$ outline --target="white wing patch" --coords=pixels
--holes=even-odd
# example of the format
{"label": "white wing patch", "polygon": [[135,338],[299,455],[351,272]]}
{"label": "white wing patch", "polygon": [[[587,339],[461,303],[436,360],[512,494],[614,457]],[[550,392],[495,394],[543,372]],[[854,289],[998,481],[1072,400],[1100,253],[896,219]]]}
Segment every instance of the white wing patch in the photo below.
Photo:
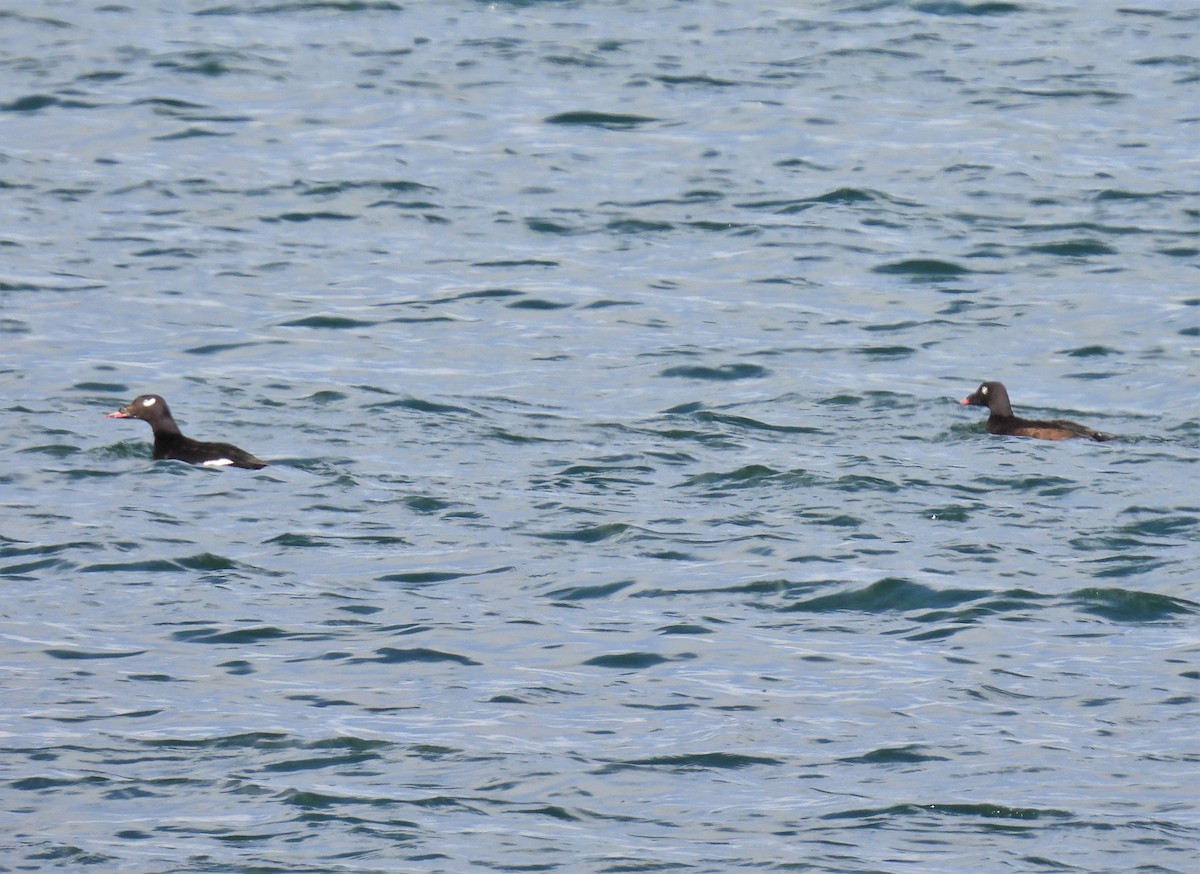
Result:
{"label": "white wing patch", "polygon": [[157,402],[157,398],[153,397],[147,397],[142,401],[143,407],[148,407],[153,406]]}
{"label": "white wing patch", "polygon": [[221,467],[233,465],[234,464],[233,460],[226,458],[219,458],[202,462],[201,466]]}

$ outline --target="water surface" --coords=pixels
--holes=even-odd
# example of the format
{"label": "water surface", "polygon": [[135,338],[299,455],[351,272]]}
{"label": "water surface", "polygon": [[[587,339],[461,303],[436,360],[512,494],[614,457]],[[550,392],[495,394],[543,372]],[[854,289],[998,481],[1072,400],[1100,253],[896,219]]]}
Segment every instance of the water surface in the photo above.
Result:
{"label": "water surface", "polygon": [[[0,13],[0,373],[8,463],[0,469],[0,577],[4,686],[1,868],[113,871],[1192,871],[1200,833],[1195,807],[1199,505],[1195,496],[1199,233],[1196,178],[1197,14],[1170,6],[997,3],[189,3],[179,10],[17,1]],[[233,441],[274,463],[258,473],[151,461],[149,429],[104,415],[144,391],[165,395],[188,435]],[[1005,381],[1020,414],[1077,419],[1121,437],[1109,444],[990,438],[980,410],[956,403],[986,378]]]}

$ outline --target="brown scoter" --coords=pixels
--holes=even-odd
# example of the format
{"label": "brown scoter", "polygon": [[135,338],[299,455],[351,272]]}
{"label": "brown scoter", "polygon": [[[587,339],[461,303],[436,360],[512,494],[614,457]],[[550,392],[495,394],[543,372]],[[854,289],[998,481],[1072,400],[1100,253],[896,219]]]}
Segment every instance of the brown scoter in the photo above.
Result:
{"label": "brown scoter", "polygon": [[1022,419],[1013,413],[1006,388],[1001,382],[983,382],[975,392],[962,400],[962,404],[988,407],[990,414],[986,423],[986,430],[993,434],[1020,436],[1051,440],[1060,440],[1080,438],[1102,441],[1113,439],[1113,435],[1097,431],[1077,423],[1065,420],[1038,421]]}

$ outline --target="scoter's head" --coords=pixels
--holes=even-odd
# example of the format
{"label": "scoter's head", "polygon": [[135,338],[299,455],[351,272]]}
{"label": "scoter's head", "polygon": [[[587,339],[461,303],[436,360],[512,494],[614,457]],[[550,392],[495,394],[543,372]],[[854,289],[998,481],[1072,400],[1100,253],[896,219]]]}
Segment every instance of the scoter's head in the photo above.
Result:
{"label": "scoter's head", "polygon": [[113,412],[107,414],[106,418],[131,418],[142,419],[152,423],[173,419],[165,400],[161,396],[150,394],[139,396],[128,404]]}
{"label": "scoter's head", "polygon": [[1009,416],[1013,415],[1011,406],[1005,386],[1001,382],[989,381],[981,384],[975,392],[960,401],[962,405],[987,406],[991,413],[1003,416]]}

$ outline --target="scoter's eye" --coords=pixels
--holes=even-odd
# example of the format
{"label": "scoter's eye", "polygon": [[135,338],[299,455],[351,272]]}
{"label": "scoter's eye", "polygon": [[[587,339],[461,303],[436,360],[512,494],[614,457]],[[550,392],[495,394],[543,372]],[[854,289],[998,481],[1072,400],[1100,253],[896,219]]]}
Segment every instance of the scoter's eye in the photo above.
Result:
{"label": "scoter's eye", "polygon": [[988,393],[988,387],[986,386],[982,386],[980,390],[981,394],[985,395],[985,397]]}
{"label": "scoter's eye", "polygon": [[153,397],[148,397],[142,401],[144,407],[148,407],[152,406],[156,403],[157,399]]}

